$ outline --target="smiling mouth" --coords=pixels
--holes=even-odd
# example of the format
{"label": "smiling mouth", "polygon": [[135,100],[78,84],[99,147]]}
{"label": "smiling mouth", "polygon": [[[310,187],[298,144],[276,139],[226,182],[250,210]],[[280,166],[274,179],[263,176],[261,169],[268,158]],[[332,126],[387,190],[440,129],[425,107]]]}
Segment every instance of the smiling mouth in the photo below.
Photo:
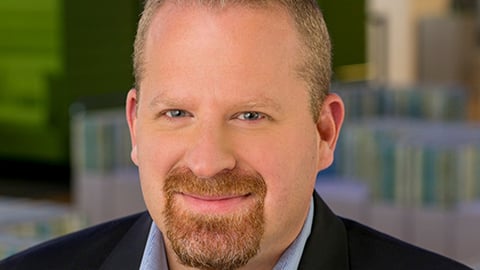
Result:
{"label": "smiling mouth", "polygon": [[182,193],[183,196],[188,196],[198,200],[207,201],[216,201],[229,200],[243,197],[250,196],[250,194],[240,195],[228,195],[208,196],[198,195],[192,194]]}
{"label": "smiling mouth", "polygon": [[199,213],[204,214],[222,214],[240,210],[244,208],[253,197],[251,193],[246,194],[242,195],[216,195],[210,196],[182,193],[177,193],[180,202],[184,207],[190,211]]}

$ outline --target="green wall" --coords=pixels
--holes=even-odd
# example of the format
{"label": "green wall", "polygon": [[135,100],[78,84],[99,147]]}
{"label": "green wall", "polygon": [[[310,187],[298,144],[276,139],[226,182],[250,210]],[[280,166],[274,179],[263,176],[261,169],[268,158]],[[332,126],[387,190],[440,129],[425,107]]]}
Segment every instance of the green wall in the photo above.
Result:
{"label": "green wall", "polygon": [[23,158],[57,160],[65,157],[58,144],[61,139],[58,129],[50,124],[50,110],[52,106],[49,99],[52,80],[61,76],[63,68],[62,56],[61,9],[60,0],[21,0],[1,0],[0,5],[0,144],[0,156],[6,156],[16,158]]}
{"label": "green wall", "polygon": [[365,0],[317,0],[323,12],[332,39],[333,47],[333,65],[334,71],[340,67],[355,64],[364,64],[366,61],[366,15]]}
{"label": "green wall", "polygon": [[139,12],[139,1],[127,0],[78,1],[58,0],[1,0],[0,6],[0,159],[8,159],[69,164],[69,105],[83,97],[114,92],[126,92],[132,83],[130,55],[136,23]]}

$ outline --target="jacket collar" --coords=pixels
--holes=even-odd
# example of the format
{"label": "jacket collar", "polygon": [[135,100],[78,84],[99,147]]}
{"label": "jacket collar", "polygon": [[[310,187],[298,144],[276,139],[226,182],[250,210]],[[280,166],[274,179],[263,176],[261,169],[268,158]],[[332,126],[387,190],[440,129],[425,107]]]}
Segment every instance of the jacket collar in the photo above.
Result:
{"label": "jacket collar", "polygon": [[100,269],[105,270],[132,269],[139,269],[148,235],[152,221],[152,220],[148,212],[144,212],[127,232],[103,263]]}
{"label": "jacket collar", "polygon": [[314,218],[312,231],[306,244],[304,250],[298,270],[316,270],[320,269],[339,270],[345,270],[349,269],[348,248],[347,236],[345,228],[342,221],[331,211],[316,192],[314,194],[314,202],[315,206],[314,211]]}

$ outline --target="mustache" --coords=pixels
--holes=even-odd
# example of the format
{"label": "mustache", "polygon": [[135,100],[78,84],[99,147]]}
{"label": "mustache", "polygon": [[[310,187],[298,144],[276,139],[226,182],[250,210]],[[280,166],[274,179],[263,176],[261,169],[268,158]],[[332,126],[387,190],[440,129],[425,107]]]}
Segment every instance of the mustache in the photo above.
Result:
{"label": "mustache", "polygon": [[206,178],[198,178],[189,168],[176,168],[169,173],[165,179],[164,190],[167,196],[172,196],[177,193],[193,194],[203,196],[230,196],[257,195],[261,197],[264,197],[266,193],[266,184],[263,178],[259,173],[246,171],[239,169],[225,170],[212,177]]}

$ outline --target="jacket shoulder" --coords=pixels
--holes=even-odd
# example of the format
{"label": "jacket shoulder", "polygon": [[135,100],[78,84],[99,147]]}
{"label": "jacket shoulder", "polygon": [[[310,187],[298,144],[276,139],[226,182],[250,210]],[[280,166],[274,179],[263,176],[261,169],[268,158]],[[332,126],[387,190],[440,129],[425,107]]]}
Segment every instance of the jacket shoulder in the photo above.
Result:
{"label": "jacket shoulder", "polygon": [[424,269],[447,270],[463,270],[472,269],[451,259],[410,244],[380,232],[349,219],[341,218],[345,226],[347,233],[350,264],[352,270],[371,269],[389,269],[393,270],[408,269]]}
{"label": "jacket shoulder", "polygon": [[98,269],[104,260],[131,227],[143,216],[147,215],[145,212],[114,220],[88,228],[57,238],[48,241],[20,252],[0,262],[0,270],[27,269],[77,269],[78,262],[82,262],[82,269]]}

